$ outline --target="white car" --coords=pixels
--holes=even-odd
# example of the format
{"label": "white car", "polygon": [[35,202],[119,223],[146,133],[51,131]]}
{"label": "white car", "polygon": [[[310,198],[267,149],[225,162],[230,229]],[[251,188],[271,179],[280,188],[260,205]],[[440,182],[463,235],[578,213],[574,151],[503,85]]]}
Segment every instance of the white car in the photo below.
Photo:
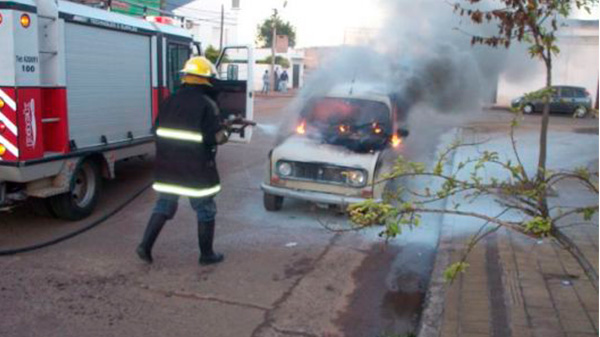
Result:
{"label": "white car", "polygon": [[282,207],[284,198],[300,199],[322,204],[330,204],[344,206],[369,199],[382,200],[386,184],[376,184],[382,176],[390,171],[394,161],[403,151],[402,139],[409,134],[403,126],[402,112],[397,99],[374,86],[366,85],[347,84],[337,87],[327,94],[310,100],[303,106],[293,134],[288,137],[270,152],[266,178],[261,187],[264,192],[264,206],[269,211],[279,211]]}

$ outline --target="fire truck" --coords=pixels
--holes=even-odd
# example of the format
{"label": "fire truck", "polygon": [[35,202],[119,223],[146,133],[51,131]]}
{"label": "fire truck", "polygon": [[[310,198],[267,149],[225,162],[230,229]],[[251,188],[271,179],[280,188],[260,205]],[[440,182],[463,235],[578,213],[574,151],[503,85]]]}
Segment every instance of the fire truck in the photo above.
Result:
{"label": "fire truck", "polygon": [[[91,214],[98,200],[102,180],[115,178],[115,161],[154,153],[154,139],[151,129],[161,101],[178,87],[180,78],[179,71],[195,49],[199,52],[199,44],[193,42],[192,36],[182,27],[164,24],[162,20],[145,20],[66,1],[46,0],[0,0],[0,208],[13,205],[31,197],[57,217],[72,220],[81,219]],[[236,73],[234,77],[222,81],[218,103],[224,118],[232,115],[252,119],[252,81],[240,80]],[[247,130],[237,137],[242,141],[250,140],[251,130]],[[248,65],[253,63],[250,47],[235,48],[247,48]],[[247,66],[247,78],[252,78],[252,66]]]}

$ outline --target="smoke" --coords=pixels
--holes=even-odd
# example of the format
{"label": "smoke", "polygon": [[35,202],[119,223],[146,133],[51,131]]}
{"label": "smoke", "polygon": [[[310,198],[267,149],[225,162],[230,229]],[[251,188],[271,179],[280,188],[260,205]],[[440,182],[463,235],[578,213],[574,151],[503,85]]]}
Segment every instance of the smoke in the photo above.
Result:
{"label": "smoke", "polygon": [[[445,0],[381,0],[380,4],[389,15],[375,39],[368,46],[342,47],[318,70],[311,74],[302,91],[290,109],[296,115],[305,103],[313,97],[326,95],[335,85],[348,82],[375,83],[385,86],[387,91],[400,99],[411,135],[408,140],[415,148],[415,152],[428,150],[427,142],[435,140],[444,131],[466,122],[469,118],[481,113],[484,105],[492,103],[500,74],[507,71],[508,64],[523,64],[508,55],[515,54],[501,48],[495,49],[485,46],[471,46],[471,34],[491,35],[498,30],[494,25],[473,25],[468,18],[461,18]],[[283,139],[293,128],[296,118],[292,118],[283,127],[279,138]],[[526,77],[526,69],[521,68],[516,73]]]}

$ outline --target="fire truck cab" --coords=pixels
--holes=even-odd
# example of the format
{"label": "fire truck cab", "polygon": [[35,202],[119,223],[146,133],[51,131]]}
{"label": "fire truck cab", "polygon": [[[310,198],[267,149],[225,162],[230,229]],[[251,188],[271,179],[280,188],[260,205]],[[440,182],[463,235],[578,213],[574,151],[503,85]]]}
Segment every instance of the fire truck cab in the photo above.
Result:
{"label": "fire truck cab", "polygon": [[[28,198],[48,199],[43,202],[55,216],[72,220],[84,218],[92,212],[98,198],[102,178],[114,178],[114,162],[124,159],[154,153],[152,127],[161,101],[178,87],[180,80],[179,70],[190,56],[195,45],[191,35],[183,28],[149,21],[65,1],[45,0],[0,0],[0,164],[0,208],[13,205]],[[252,119],[252,82],[237,79],[221,81],[228,106],[221,109],[223,114],[235,114]],[[248,64],[253,64],[251,51],[248,47]],[[251,130],[240,139],[248,141]]]}

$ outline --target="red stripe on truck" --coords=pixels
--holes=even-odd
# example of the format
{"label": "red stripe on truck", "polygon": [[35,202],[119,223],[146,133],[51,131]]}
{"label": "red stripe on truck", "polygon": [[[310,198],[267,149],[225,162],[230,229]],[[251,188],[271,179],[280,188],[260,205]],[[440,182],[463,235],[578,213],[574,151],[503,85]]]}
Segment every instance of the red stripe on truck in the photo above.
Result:
{"label": "red stripe on truck", "polygon": [[64,154],[70,152],[69,143],[69,135],[67,109],[67,92],[65,88],[41,88],[41,94],[43,109],[41,113],[42,117],[43,141],[44,151],[60,153]]}

